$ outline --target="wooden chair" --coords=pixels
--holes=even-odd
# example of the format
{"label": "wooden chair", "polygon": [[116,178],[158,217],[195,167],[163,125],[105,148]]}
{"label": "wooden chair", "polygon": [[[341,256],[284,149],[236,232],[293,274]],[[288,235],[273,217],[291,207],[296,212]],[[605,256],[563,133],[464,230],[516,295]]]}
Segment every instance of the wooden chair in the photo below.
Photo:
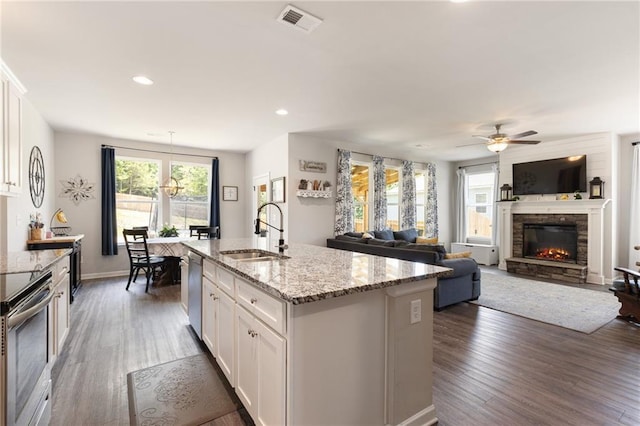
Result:
{"label": "wooden chair", "polygon": [[[636,322],[640,322],[640,273],[626,268],[616,267],[615,270],[623,273],[623,281],[615,280],[613,285],[610,289],[617,297],[621,304],[618,318]],[[640,246],[635,246],[634,250],[640,250]],[[640,262],[636,262],[636,265],[640,266]]]}
{"label": "wooden chair", "polygon": [[145,292],[148,292],[149,284],[151,279],[159,268],[162,271],[169,261],[164,257],[149,255],[147,240],[147,231],[143,229],[124,229],[123,234],[130,262],[130,272],[126,290],[128,290],[131,282],[136,280],[140,271],[143,270],[147,279]]}

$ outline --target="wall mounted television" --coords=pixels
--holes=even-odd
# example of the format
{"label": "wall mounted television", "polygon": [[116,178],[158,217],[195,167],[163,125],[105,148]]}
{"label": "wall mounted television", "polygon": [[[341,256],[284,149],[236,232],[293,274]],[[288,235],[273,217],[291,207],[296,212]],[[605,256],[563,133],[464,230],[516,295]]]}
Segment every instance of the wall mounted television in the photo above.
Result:
{"label": "wall mounted television", "polygon": [[586,166],[586,155],[576,156],[524,163],[516,163],[512,165],[513,177],[513,195],[546,194],[572,193],[576,191],[583,192],[587,192]]}

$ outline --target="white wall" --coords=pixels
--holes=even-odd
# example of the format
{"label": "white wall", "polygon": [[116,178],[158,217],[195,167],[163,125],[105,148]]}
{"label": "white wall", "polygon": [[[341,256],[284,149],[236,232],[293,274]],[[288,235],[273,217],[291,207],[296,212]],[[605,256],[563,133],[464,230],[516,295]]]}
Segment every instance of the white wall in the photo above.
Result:
{"label": "white wall", "polygon": [[[54,205],[63,209],[74,234],[85,234],[82,244],[83,261],[82,270],[84,278],[108,275],[128,270],[128,260],[125,248],[120,247],[118,256],[102,256],[101,251],[101,165],[100,160],[101,144],[116,146],[116,155],[134,156],[151,158],[149,153],[117,148],[125,147],[169,152],[167,144],[162,145],[110,138],[92,134],[56,132],[55,137],[55,168],[56,172],[55,183],[55,194],[59,194],[62,189],[61,180],[74,177],[78,174],[95,185],[95,199],[84,201],[76,206],[69,198],[57,197]],[[211,164],[211,159],[176,155],[179,153],[210,156],[217,156],[220,161],[220,186],[238,186],[240,195],[246,191],[244,169],[245,155],[241,154],[194,149],[178,146],[174,144],[174,159],[197,163]],[[246,208],[246,198],[239,196],[238,201],[221,201],[221,232],[224,238],[235,238],[245,236],[242,220]],[[165,165],[162,170],[167,168],[170,154],[153,154],[153,158],[160,158]]]}
{"label": "white wall", "polygon": [[[54,183],[56,179],[54,171],[54,136],[52,130],[39,113],[29,102],[28,94],[23,98],[22,113],[22,193],[16,197],[8,197],[0,203],[0,208],[4,211],[0,215],[3,225],[1,240],[0,252],[26,250],[26,242],[28,238],[28,227],[30,214],[40,212],[44,223],[48,227],[50,217],[55,210],[54,203],[55,188]],[[34,146],[38,146],[42,153],[45,169],[45,192],[42,206],[36,209],[31,199],[29,185],[29,159],[31,151]]]}
{"label": "white wall", "polygon": [[[629,248],[630,244],[628,231],[630,227],[631,220],[639,220],[639,218],[630,218],[630,201],[628,192],[631,184],[631,177],[633,153],[633,149],[632,142],[640,141],[640,134],[636,134],[624,136],[620,138],[618,150],[617,163],[615,168],[618,172],[619,185],[616,197],[618,201],[618,266],[623,266],[635,268],[629,260]],[[632,243],[636,245],[640,243],[640,241]]]}
{"label": "white wall", "polygon": [[[290,231],[289,226],[290,221],[289,208],[292,195],[290,189],[292,184],[288,174],[288,138],[286,134],[262,144],[246,155],[245,168],[246,172],[245,176],[247,187],[243,195],[247,201],[247,205],[242,226],[245,236],[253,235],[254,229],[253,224],[257,212],[251,207],[255,189],[252,184],[254,177],[261,175],[268,174],[271,179],[285,176],[285,203],[279,204],[284,216],[284,234],[285,242],[289,242]],[[280,216],[276,208],[268,205],[268,222],[275,226],[279,226]],[[270,239],[269,246],[272,247],[277,244],[279,234],[276,230],[270,229],[268,234]],[[269,201],[271,189],[269,185]]]}

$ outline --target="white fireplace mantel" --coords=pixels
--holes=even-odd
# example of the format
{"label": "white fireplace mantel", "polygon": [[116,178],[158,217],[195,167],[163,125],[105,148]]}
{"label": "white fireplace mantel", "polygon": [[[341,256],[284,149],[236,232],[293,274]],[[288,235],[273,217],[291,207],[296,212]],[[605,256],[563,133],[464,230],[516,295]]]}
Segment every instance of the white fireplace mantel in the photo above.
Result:
{"label": "white fireplace mantel", "polygon": [[500,230],[500,246],[499,269],[506,270],[506,259],[512,257],[513,244],[512,237],[513,214],[588,214],[588,264],[587,283],[605,284],[603,247],[604,235],[604,209],[611,200],[607,199],[592,199],[588,200],[557,200],[502,202],[498,203],[498,214]]}

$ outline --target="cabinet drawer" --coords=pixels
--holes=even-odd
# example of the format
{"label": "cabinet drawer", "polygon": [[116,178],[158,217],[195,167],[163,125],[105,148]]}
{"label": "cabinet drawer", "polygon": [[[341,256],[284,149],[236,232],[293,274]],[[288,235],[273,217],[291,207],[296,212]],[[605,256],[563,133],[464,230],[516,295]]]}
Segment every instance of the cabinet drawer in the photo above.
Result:
{"label": "cabinet drawer", "polygon": [[52,270],[52,280],[55,285],[63,279],[64,279],[69,270],[69,260],[67,256],[65,258],[55,263]]}
{"label": "cabinet drawer", "polygon": [[203,276],[208,278],[211,281],[215,283],[216,281],[216,272],[217,266],[211,261],[207,259],[203,259]]}
{"label": "cabinet drawer", "polygon": [[234,275],[233,275],[228,271],[220,267],[217,267],[217,278],[216,283],[220,289],[227,293],[231,298],[235,299],[236,296]]}
{"label": "cabinet drawer", "polygon": [[247,282],[236,279],[237,285],[237,302],[244,307],[255,316],[279,334],[284,334],[286,329],[285,309],[285,305],[284,301],[271,296],[260,290]]}

